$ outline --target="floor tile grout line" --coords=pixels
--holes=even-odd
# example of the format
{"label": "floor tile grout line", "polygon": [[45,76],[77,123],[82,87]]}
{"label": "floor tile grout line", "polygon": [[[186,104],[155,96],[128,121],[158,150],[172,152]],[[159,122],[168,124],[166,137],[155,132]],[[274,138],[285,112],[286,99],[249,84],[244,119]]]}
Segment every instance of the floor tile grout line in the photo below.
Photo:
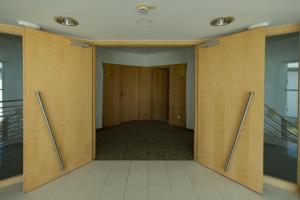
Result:
{"label": "floor tile grout line", "polygon": [[98,200],[99,200],[100,197],[103,191],[109,176],[112,170],[113,162],[112,160],[110,166],[110,167],[107,173],[102,187],[97,197]]}
{"label": "floor tile grout line", "polygon": [[148,170],[148,192],[147,199],[150,200],[150,162],[151,161],[147,160],[148,166],[147,164]]}
{"label": "floor tile grout line", "polygon": [[191,177],[187,169],[185,161],[183,161],[183,165],[185,169],[187,175],[190,183],[192,186],[194,192],[198,200],[200,200],[201,199],[198,194],[194,185],[191,179]]}
{"label": "floor tile grout line", "polygon": [[128,183],[130,171],[131,171],[132,164],[132,160],[131,159],[129,167],[126,181],[123,194],[123,200],[125,200],[125,197]]}
{"label": "floor tile grout line", "polygon": [[165,161],[165,165],[167,172],[169,183],[170,189],[172,193],[172,199],[175,199],[175,195],[174,190],[172,186],[170,176],[168,167],[167,162],[168,161]]}
{"label": "floor tile grout line", "polygon": [[[202,165],[200,165],[206,168],[205,173],[206,174],[208,178],[215,187],[217,189],[215,190],[219,192],[218,193],[223,200],[226,200],[219,188],[217,184],[213,181],[211,177],[206,170],[210,170],[210,169]],[[211,171],[214,173],[217,173],[213,171]]]}
{"label": "floor tile grout line", "polygon": [[[202,165],[200,165],[206,168],[207,169],[205,172],[205,173],[208,177],[213,185],[214,185],[218,192],[221,198],[224,200],[226,199],[225,197],[219,188],[218,184],[214,182],[211,176],[211,174],[210,176],[207,170],[208,170],[211,172],[226,179],[228,179],[227,177],[223,176],[216,172]],[[246,195],[244,195],[246,198],[246,200],[250,200],[251,198],[243,191],[241,192]],[[240,187],[244,187],[245,189],[249,189],[247,188],[246,188],[242,185],[240,185]],[[235,181],[231,180],[229,181],[233,182]]]}
{"label": "floor tile grout line", "polygon": [[[82,186],[87,179],[89,174],[93,167],[94,166],[91,166],[86,175],[83,181],[77,186],[78,188],[78,189],[75,193],[73,197],[70,199],[74,200],[79,193],[80,192],[80,188],[82,188]],[[85,166],[93,164],[92,162],[94,161],[91,161],[91,162],[85,165]]]}

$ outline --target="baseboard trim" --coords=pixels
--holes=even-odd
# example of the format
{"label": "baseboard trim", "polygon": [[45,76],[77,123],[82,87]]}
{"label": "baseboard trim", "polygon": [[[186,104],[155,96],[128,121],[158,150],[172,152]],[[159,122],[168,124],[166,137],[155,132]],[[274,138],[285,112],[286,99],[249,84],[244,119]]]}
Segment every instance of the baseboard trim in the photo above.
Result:
{"label": "baseboard trim", "polygon": [[300,189],[298,185],[294,183],[286,181],[269,176],[264,176],[264,183],[277,187],[283,189],[295,192],[300,192]]}
{"label": "baseboard trim", "polygon": [[15,176],[11,178],[5,179],[0,181],[0,188],[2,188],[12,185],[19,183],[21,183],[23,180],[23,176],[21,175],[17,176]]}

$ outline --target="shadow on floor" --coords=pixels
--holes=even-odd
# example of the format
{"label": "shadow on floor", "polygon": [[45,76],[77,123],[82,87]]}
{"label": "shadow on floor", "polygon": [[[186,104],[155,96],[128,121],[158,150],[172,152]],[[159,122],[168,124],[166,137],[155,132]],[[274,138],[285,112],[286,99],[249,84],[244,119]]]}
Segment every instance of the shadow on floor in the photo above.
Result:
{"label": "shadow on floor", "polygon": [[184,128],[172,126],[166,123],[154,121],[134,121],[120,124],[116,126],[104,128],[97,131],[97,160],[193,160],[193,131]]}

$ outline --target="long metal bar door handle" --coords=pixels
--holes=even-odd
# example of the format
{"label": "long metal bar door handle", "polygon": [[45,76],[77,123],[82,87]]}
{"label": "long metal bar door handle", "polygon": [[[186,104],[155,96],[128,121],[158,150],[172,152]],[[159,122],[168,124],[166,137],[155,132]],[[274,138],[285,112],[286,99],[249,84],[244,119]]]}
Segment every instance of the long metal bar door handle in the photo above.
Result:
{"label": "long metal bar door handle", "polygon": [[244,110],[240,123],[239,127],[237,131],[233,142],[229,153],[224,167],[224,171],[227,172],[228,172],[231,162],[232,158],[236,148],[241,132],[241,130],[243,126],[245,120],[248,113],[249,108],[252,101],[253,97],[255,93],[255,92],[251,91],[249,95],[246,106],[245,106]]}
{"label": "long metal bar door handle", "polygon": [[64,171],[64,164],[59,150],[57,144],[53,135],[53,131],[52,130],[51,125],[48,119],[47,113],[46,113],[43,101],[40,91],[36,91],[35,93],[37,97],[39,103],[43,116],[45,122],[48,130],[49,135],[55,151],[60,167],[60,170],[63,171]]}

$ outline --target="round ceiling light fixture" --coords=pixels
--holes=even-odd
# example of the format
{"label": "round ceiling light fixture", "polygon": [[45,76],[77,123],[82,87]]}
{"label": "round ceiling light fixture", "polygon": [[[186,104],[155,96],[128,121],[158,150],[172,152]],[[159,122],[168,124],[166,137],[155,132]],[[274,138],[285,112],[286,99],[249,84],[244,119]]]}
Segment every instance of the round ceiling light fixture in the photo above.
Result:
{"label": "round ceiling light fixture", "polygon": [[73,18],[69,17],[59,16],[55,16],[57,17],[54,17],[55,22],[56,22],[62,25],[67,26],[78,26],[79,24],[79,22]]}
{"label": "round ceiling light fixture", "polygon": [[155,8],[154,6],[151,6],[143,4],[139,4],[138,6],[137,4],[137,12],[144,14],[149,12],[151,10]]}
{"label": "round ceiling light fixture", "polygon": [[225,17],[221,17],[213,19],[210,23],[210,25],[215,26],[223,26],[227,25],[231,23],[235,20],[235,18],[231,16],[227,16]]}

